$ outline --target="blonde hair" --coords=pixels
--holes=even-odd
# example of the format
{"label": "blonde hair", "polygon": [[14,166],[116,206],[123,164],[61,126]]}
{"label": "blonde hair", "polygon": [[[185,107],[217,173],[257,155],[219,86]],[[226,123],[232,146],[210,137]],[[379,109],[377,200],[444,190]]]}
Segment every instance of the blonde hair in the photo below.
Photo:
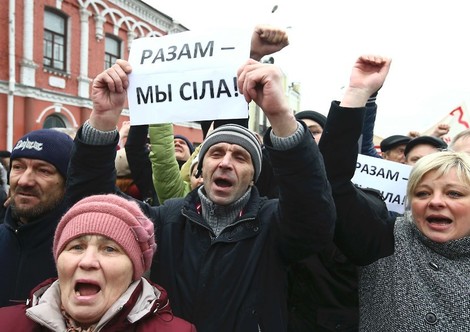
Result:
{"label": "blonde hair", "polygon": [[431,171],[436,171],[436,176],[440,177],[449,173],[451,169],[456,169],[456,174],[459,180],[463,183],[470,185],[470,155],[466,153],[460,152],[443,151],[430,154],[419,159],[417,163],[413,167],[410,174],[407,186],[407,199],[409,204],[414,191],[425,175]]}

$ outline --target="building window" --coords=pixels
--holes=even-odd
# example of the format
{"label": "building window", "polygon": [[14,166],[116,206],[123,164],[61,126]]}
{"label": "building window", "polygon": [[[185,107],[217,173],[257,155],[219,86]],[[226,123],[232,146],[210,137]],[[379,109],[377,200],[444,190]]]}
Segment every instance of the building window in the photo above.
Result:
{"label": "building window", "polygon": [[65,128],[67,127],[65,122],[64,121],[60,116],[56,115],[49,115],[45,120],[43,126],[44,129],[55,128]]}
{"label": "building window", "polygon": [[114,37],[107,35],[105,39],[105,69],[112,67],[115,64],[116,60],[121,58],[121,41]]}
{"label": "building window", "polygon": [[66,24],[66,17],[56,12],[46,8],[44,19],[44,47],[43,51],[44,53],[43,62],[44,66],[58,70],[65,71],[66,67],[65,58],[66,60],[66,43],[67,37],[66,33],[67,29]]}

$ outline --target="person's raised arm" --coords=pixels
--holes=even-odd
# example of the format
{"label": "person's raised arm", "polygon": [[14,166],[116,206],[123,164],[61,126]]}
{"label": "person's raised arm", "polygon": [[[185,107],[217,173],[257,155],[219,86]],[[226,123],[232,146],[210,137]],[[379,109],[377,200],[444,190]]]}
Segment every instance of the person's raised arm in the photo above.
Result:
{"label": "person's raised arm", "polygon": [[266,64],[262,64],[256,61],[250,59],[238,72],[238,85],[245,98],[248,103],[253,101],[262,109],[269,121],[275,135],[279,137],[286,137],[295,133],[298,127],[297,122],[293,113],[290,108],[289,104],[285,97],[282,81],[283,77],[282,71],[276,66]]}
{"label": "person's raised arm", "polygon": [[[250,58],[260,62],[262,57],[279,51],[281,50],[289,44],[287,32],[285,30],[269,25],[257,25],[254,29],[252,35],[250,51]],[[238,124],[248,128],[248,118],[238,118],[236,119],[224,119],[199,121],[203,132],[203,138],[205,139],[212,125],[214,130],[215,129],[222,125],[230,123]]]}
{"label": "person's raised arm", "polygon": [[391,62],[391,59],[379,56],[371,55],[362,55],[357,60],[353,66],[348,87],[347,87],[340,104],[341,107],[364,107],[370,96],[377,91],[382,86],[389,71]]}
{"label": "person's raised arm", "polygon": [[128,62],[124,60],[118,60],[114,65],[96,76],[93,82],[91,96],[93,108],[89,118],[78,131],[75,140],[74,147],[68,171],[67,192],[68,201],[72,204],[84,197],[95,194],[112,193],[117,192],[116,183],[115,158],[119,135],[117,129],[119,118],[127,98],[126,94],[129,83],[128,78],[131,68]]}
{"label": "person's raised arm", "polygon": [[151,205],[159,205],[158,198],[152,183],[152,166],[149,157],[149,150],[147,142],[149,130],[149,125],[136,125],[134,126],[130,126],[128,133],[128,138],[124,146],[126,153],[130,171],[131,171],[131,176],[141,195],[143,200]]}
{"label": "person's raised arm", "polygon": [[321,250],[332,241],[336,216],[330,187],[326,177],[323,161],[317,145],[305,124],[297,121],[285,95],[282,72],[278,67],[271,64],[261,64],[250,59],[238,72],[239,82],[239,89],[244,95],[247,102],[255,101],[266,115],[271,125],[264,137],[264,141],[272,163],[273,171],[279,183],[279,208],[281,215],[280,223],[281,239],[279,243],[288,261],[297,261]]}
{"label": "person's raised arm", "polygon": [[277,52],[281,50],[289,44],[288,35],[286,31],[282,29],[275,27],[267,25],[257,25],[254,29],[251,41],[250,58],[255,60],[260,61],[263,56],[271,54]]}
{"label": "person's raised arm", "polygon": [[360,149],[359,153],[369,156],[377,158],[383,158],[377,151],[374,144],[374,131],[375,123],[377,112],[377,105],[375,101],[377,96],[377,91],[371,96],[370,96],[366,104],[366,112],[364,120],[364,124],[360,141]]}
{"label": "person's raised arm", "polygon": [[370,95],[382,86],[391,64],[391,59],[375,56],[360,56],[353,67],[350,78],[350,82],[342,101],[332,103],[323,134],[319,144],[325,163],[328,179],[331,185],[336,208],[337,216],[335,235],[335,241],[339,248],[355,263],[359,265],[365,265],[393,252],[393,224],[383,201],[378,197],[355,187],[351,180],[355,174],[358,151],[358,140],[364,124],[365,106]]}
{"label": "person's raised arm", "polygon": [[93,110],[90,116],[89,121],[90,125],[94,128],[101,131],[111,131],[115,130],[127,97],[127,89],[129,85],[128,75],[132,70],[130,65],[126,60],[118,59],[114,65],[100,74],[93,80],[91,98],[93,102]]}
{"label": "person's raised arm", "polygon": [[178,162],[176,158],[175,151],[173,123],[166,123],[164,124],[155,124],[149,126],[149,131],[151,147],[150,157],[153,177],[152,182],[161,204],[163,204],[167,199],[179,197],[184,197],[190,190],[189,177],[188,181],[184,181],[181,174]]}

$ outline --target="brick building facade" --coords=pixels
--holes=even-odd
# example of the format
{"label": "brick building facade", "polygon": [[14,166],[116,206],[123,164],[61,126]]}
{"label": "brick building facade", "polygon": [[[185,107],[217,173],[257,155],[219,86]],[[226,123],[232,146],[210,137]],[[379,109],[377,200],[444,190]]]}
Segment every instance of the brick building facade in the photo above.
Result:
{"label": "brick building facade", "polygon": [[[54,127],[64,127],[77,129],[89,116],[92,106],[90,98],[90,91],[92,79],[118,58],[127,59],[129,50],[133,40],[140,37],[156,37],[188,30],[183,25],[174,22],[172,18],[151,7],[139,0],[3,0],[0,13],[0,25],[4,33],[0,35],[0,150],[11,149],[13,144],[25,133],[36,129]],[[175,125],[175,133],[184,135],[194,142],[201,143],[202,135],[199,126],[191,122]],[[123,111],[122,121],[128,120],[128,112]]]}

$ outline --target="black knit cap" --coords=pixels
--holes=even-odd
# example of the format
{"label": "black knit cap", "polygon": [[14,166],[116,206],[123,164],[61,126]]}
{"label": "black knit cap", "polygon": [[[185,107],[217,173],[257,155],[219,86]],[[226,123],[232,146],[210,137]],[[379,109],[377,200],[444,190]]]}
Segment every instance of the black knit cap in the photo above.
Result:
{"label": "black knit cap", "polygon": [[380,148],[382,152],[385,152],[391,150],[400,145],[406,144],[411,141],[411,137],[402,135],[392,135],[382,140],[380,144]]}
{"label": "black knit cap", "polygon": [[326,123],[327,117],[322,114],[318,112],[311,110],[306,110],[295,114],[295,116],[297,120],[308,119],[312,120],[316,122],[324,129]]}
{"label": "black knit cap", "polygon": [[433,146],[438,149],[445,149],[447,148],[447,144],[441,139],[437,138],[433,136],[420,136],[413,139],[407,144],[404,153],[406,157],[410,151],[415,147],[418,145],[429,145]]}
{"label": "black knit cap", "polygon": [[199,152],[198,174],[201,174],[204,157],[209,148],[215,144],[223,142],[232,144],[236,144],[242,147],[250,153],[254,169],[254,181],[256,182],[261,171],[262,155],[261,145],[257,137],[248,129],[242,126],[235,124],[228,124],[221,126],[210,132],[202,144],[201,150]]}

